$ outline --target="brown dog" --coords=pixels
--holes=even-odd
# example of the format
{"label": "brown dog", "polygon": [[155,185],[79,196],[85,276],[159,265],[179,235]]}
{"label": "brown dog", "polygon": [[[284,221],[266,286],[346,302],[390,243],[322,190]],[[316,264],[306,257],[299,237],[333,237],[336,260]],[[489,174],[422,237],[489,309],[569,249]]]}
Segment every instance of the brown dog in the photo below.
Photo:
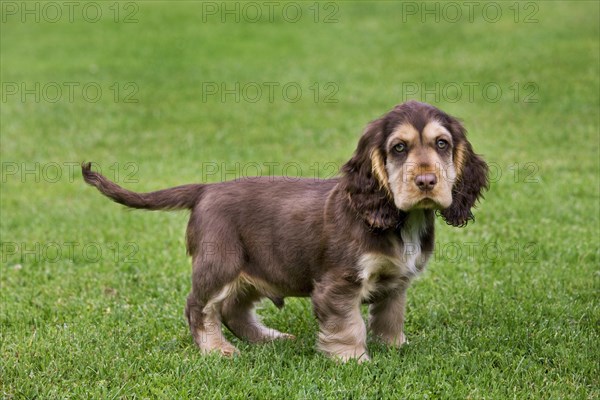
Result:
{"label": "brown dog", "polygon": [[221,321],[237,336],[254,342],[293,337],[262,325],[253,310],[254,304],[265,296],[281,307],[285,296],[311,296],[320,328],[318,347],[326,354],[344,360],[368,360],[365,324],[361,316],[360,303],[369,303],[369,326],[374,335],[390,345],[399,346],[406,341],[403,331],[406,291],[412,278],[424,268],[434,245],[434,214],[437,209],[446,222],[455,226],[465,226],[472,215],[470,211],[488,184],[486,163],[474,153],[461,123],[431,105],[411,101],[400,105],[368,125],[352,158],[343,166],[340,177],[328,180],[271,178],[249,178],[213,184],[191,184],[144,194],[125,190],[91,169],[89,163],[82,166],[84,180],[115,201],[129,207],[154,210],[191,209],[187,231],[187,249],[192,258],[192,288],[185,311],[194,340],[203,352],[216,351],[229,356],[238,350],[223,337]]}

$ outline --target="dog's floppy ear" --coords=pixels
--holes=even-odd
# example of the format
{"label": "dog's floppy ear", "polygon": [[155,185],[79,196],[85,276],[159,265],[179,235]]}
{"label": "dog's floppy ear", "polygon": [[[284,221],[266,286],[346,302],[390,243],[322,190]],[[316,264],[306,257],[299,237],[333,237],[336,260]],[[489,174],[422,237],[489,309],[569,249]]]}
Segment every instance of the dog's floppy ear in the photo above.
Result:
{"label": "dog's floppy ear", "polygon": [[453,202],[448,208],[441,211],[441,215],[448,224],[459,227],[463,227],[467,225],[468,221],[474,219],[471,209],[475,204],[479,198],[483,197],[483,190],[488,190],[488,167],[484,160],[474,152],[471,145],[466,138],[466,131],[460,122],[452,117],[447,116],[446,126],[450,131],[453,137],[455,144],[453,156],[454,163],[457,175],[452,191]]}
{"label": "dog's floppy ear", "polygon": [[341,169],[343,186],[349,198],[351,206],[365,221],[373,229],[383,229],[396,228],[402,220],[403,213],[395,207],[389,185],[384,156],[381,146],[383,142],[383,130],[385,126],[384,117],[370,123],[360,139],[356,150],[353,156]]}

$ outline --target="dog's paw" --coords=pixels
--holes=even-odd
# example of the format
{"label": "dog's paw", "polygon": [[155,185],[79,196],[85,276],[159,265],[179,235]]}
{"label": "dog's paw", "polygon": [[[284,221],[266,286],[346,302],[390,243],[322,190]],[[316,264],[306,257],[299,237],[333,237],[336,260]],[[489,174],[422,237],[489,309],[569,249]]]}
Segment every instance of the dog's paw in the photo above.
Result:
{"label": "dog's paw", "polygon": [[321,352],[322,351],[333,360],[337,362],[344,363],[355,361],[360,364],[366,362],[371,361],[367,351],[366,347],[359,346],[355,347],[345,346],[344,347],[335,349],[327,349],[321,348]]}
{"label": "dog's paw", "polygon": [[395,336],[384,336],[382,335],[378,336],[378,339],[390,346],[392,346],[398,348],[408,344],[408,341],[403,333],[400,334]]}
{"label": "dog's paw", "polygon": [[274,339],[289,340],[295,340],[296,338],[297,337],[293,335],[288,333],[279,332],[279,334],[278,335],[274,337]]}
{"label": "dog's paw", "polygon": [[297,338],[294,335],[286,333],[270,328],[263,327],[261,326],[259,330],[246,338],[252,343],[267,343],[276,340],[293,340]]}
{"label": "dog's paw", "polygon": [[218,354],[227,357],[231,357],[237,354],[241,354],[239,350],[229,342],[221,342],[221,343],[210,345],[212,346],[202,346],[200,349],[202,353],[207,355],[210,354]]}
{"label": "dog's paw", "polygon": [[354,361],[360,364],[367,362],[369,362],[371,359],[367,353],[366,354],[366,351],[360,354],[359,354],[351,352],[352,353],[347,353],[337,354],[332,356],[334,360],[344,363],[350,362]]}
{"label": "dog's paw", "polygon": [[239,355],[240,351],[234,346],[228,343],[226,345],[222,346],[219,350],[221,354],[222,355],[228,357],[232,357],[235,355]]}

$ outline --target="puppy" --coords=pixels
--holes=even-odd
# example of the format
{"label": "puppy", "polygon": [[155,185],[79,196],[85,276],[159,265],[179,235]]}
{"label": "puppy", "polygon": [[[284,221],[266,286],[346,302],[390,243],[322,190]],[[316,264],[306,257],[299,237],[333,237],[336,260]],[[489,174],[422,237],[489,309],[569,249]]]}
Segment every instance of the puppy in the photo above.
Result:
{"label": "puppy", "polygon": [[189,209],[191,213],[187,229],[187,250],[192,259],[192,286],[185,310],[192,336],[202,352],[216,351],[224,355],[233,355],[238,350],[222,335],[222,323],[237,336],[253,343],[294,337],[264,326],[253,311],[254,305],[265,296],[281,307],[286,296],[310,296],[319,325],[318,348],[327,355],[343,361],[356,359],[361,362],[369,359],[366,343],[367,330],[359,309],[362,303],[369,303],[369,327],[374,335],[391,346],[401,346],[406,340],[403,329],[406,292],[411,280],[425,267],[434,245],[434,219],[436,211],[450,225],[461,227],[473,218],[471,209],[488,186],[487,165],[473,150],[459,121],[431,105],[412,101],[399,105],[367,126],[351,159],[343,166],[339,177],[325,180],[272,178],[248,178],[212,184],[190,184],[148,193],[135,193],[122,188],[92,170],[90,163],[82,165],[83,179],[114,201],[132,208],[155,210]]}

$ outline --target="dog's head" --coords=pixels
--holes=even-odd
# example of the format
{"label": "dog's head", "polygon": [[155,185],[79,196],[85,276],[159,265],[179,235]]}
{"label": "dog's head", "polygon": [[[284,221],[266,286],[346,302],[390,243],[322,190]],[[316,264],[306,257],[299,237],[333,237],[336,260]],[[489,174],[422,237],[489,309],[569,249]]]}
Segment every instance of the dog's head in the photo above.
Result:
{"label": "dog's head", "polygon": [[446,222],[454,226],[465,226],[472,217],[471,209],[488,186],[487,165],[473,150],[466,138],[466,130],[457,119],[428,104],[411,101],[397,106],[387,114],[369,124],[361,138],[354,155],[342,168],[344,185],[352,206],[372,228],[385,229],[396,227],[405,213],[415,209],[438,209]]}

